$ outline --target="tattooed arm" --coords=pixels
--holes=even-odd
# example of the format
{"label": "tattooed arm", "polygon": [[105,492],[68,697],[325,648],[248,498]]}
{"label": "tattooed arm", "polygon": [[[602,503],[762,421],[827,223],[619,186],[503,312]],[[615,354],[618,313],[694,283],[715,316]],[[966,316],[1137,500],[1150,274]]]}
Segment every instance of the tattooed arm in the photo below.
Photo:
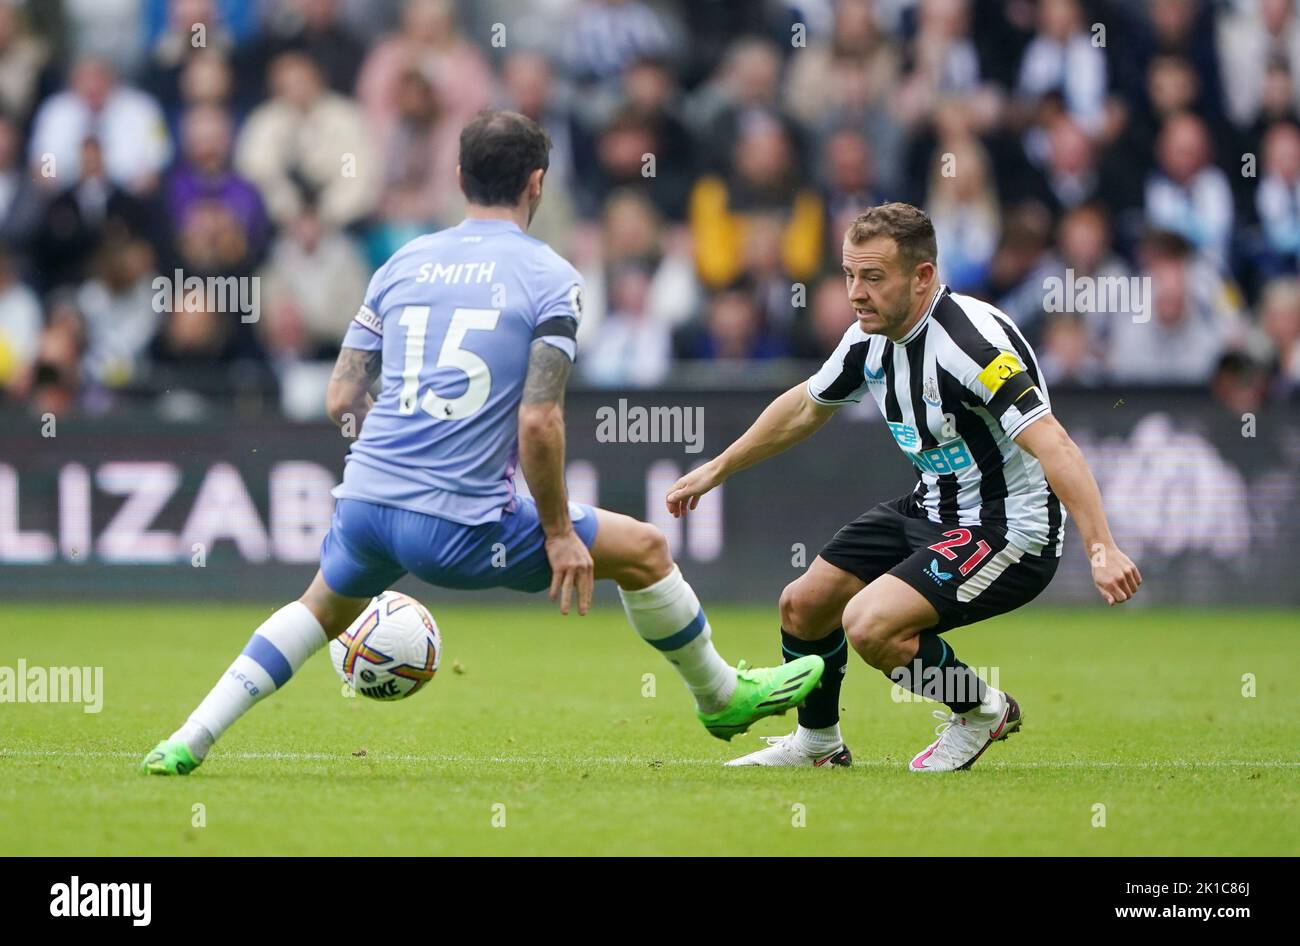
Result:
{"label": "tattooed arm", "polygon": [[530,348],[528,368],[519,415],[519,452],[521,468],[537,506],[546,540],[545,546],[553,575],[549,597],[554,601],[559,593],[561,612],[568,613],[571,592],[576,591],[579,614],[586,614],[591,598],[594,568],[590,552],[574,530],[568,510],[568,500],[564,477],[565,431],[563,412],[564,392],[572,364],[568,355],[544,341],[534,340]]}
{"label": "tattooed arm", "polygon": [[343,427],[350,423],[353,437],[359,432],[363,421],[374,402],[371,390],[381,372],[383,354],[380,350],[370,351],[344,347],[340,352],[328,388],[326,398],[327,413],[338,426]]}
{"label": "tattooed arm", "polygon": [[528,485],[536,502],[544,530],[548,536],[562,534],[572,529],[567,507],[567,496],[564,479],[565,433],[563,413],[564,390],[571,370],[571,361],[565,353],[542,340],[534,340],[530,347],[528,367],[519,415],[520,461]]}

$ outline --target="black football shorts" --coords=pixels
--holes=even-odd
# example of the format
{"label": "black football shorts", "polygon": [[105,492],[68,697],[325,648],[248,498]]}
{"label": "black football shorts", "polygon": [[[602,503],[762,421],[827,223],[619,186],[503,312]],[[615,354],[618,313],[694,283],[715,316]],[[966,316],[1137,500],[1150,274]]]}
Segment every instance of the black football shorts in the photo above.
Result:
{"label": "black football shorts", "polygon": [[940,621],[929,630],[941,632],[1009,612],[1031,601],[1048,586],[1058,567],[1059,557],[1032,555],[1009,543],[1003,531],[991,527],[945,525],[929,520],[910,495],[879,504],[840,529],[820,552],[821,558],[868,584],[881,575],[890,573],[913,587],[935,607]]}

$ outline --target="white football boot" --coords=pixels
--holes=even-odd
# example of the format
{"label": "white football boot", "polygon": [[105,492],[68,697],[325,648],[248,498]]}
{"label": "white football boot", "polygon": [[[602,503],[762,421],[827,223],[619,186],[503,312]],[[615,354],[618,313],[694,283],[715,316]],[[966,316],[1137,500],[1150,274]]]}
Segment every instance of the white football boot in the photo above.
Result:
{"label": "white football boot", "polygon": [[839,767],[850,767],[852,762],[851,753],[843,743],[828,752],[811,753],[796,740],[796,732],[785,736],[762,737],[768,747],[726,762],[724,766]]}
{"label": "white football boot", "polygon": [[944,721],[935,731],[939,738],[912,759],[908,767],[914,772],[943,772],[969,769],[992,743],[1006,738],[1021,727],[1022,719],[1021,710],[1015,699],[1008,694],[995,691],[1000,705],[992,712],[980,713],[978,708],[965,714],[948,713],[937,710],[932,715]]}

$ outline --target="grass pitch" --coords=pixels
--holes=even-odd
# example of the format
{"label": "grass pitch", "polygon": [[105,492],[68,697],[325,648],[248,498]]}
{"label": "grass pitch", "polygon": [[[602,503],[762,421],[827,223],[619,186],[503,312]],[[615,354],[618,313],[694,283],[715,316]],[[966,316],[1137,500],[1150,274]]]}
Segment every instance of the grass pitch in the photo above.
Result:
{"label": "grass pitch", "polygon": [[[906,772],[905,762],[931,739],[935,704],[893,702],[888,682],[854,657],[842,695],[844,733],[857,761],[851,771],[722,769],[722,760],[760,746],[756,735],[786,732],[795,717],[772,719],[727,745],[709,737],[694,718],[689,697],[670,666],[635,637],[617,608],[602,603],[587,618],[561,617],[541,599],[512,607],[443,606],[425,591],[445,637],[438,679],[410,700],[392,705],[346,698],[325,654],[315,656],[284,691],[264,701],[226,735],[200,770],[186,779],[143,778],[134,769],[142,754],[185,719],[270,607],[5,605],[0,612],[0,666],[103,666],[104,705],[95,715],[74,704],[0,704],[0,854],[331,854],[985,854],[1300,854],[1300,691],[1300,614],[1281,611],[1052,610],[1036,607],[946,635],[968,665],[994,668],[1025,709],[1023,732],[989,750],[972,772],[926,777]],[[723,656],[762,664],[778,658],[774,610],[713,607],[708,612]],[[1244,674],[1254,674],[1255,696],[1243,696]]]}

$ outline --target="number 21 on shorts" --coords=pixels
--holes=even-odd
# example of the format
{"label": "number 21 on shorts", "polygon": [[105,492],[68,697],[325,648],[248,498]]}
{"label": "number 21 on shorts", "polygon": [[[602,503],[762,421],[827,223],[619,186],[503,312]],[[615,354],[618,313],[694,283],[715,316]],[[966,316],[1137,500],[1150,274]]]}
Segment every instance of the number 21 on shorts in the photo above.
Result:
{"label": "number 21 on shorts", "polygon": [[[943,533],[944,540],[929,546],[930,550],[936,551],[950,561],[956,560],[960,555],[952,549],[967,545],[974,539],[969,529],[957,528]],[[993,551],[985,540],[979,539],[973,551],[957,569],[962,576],[967,576]]]}

